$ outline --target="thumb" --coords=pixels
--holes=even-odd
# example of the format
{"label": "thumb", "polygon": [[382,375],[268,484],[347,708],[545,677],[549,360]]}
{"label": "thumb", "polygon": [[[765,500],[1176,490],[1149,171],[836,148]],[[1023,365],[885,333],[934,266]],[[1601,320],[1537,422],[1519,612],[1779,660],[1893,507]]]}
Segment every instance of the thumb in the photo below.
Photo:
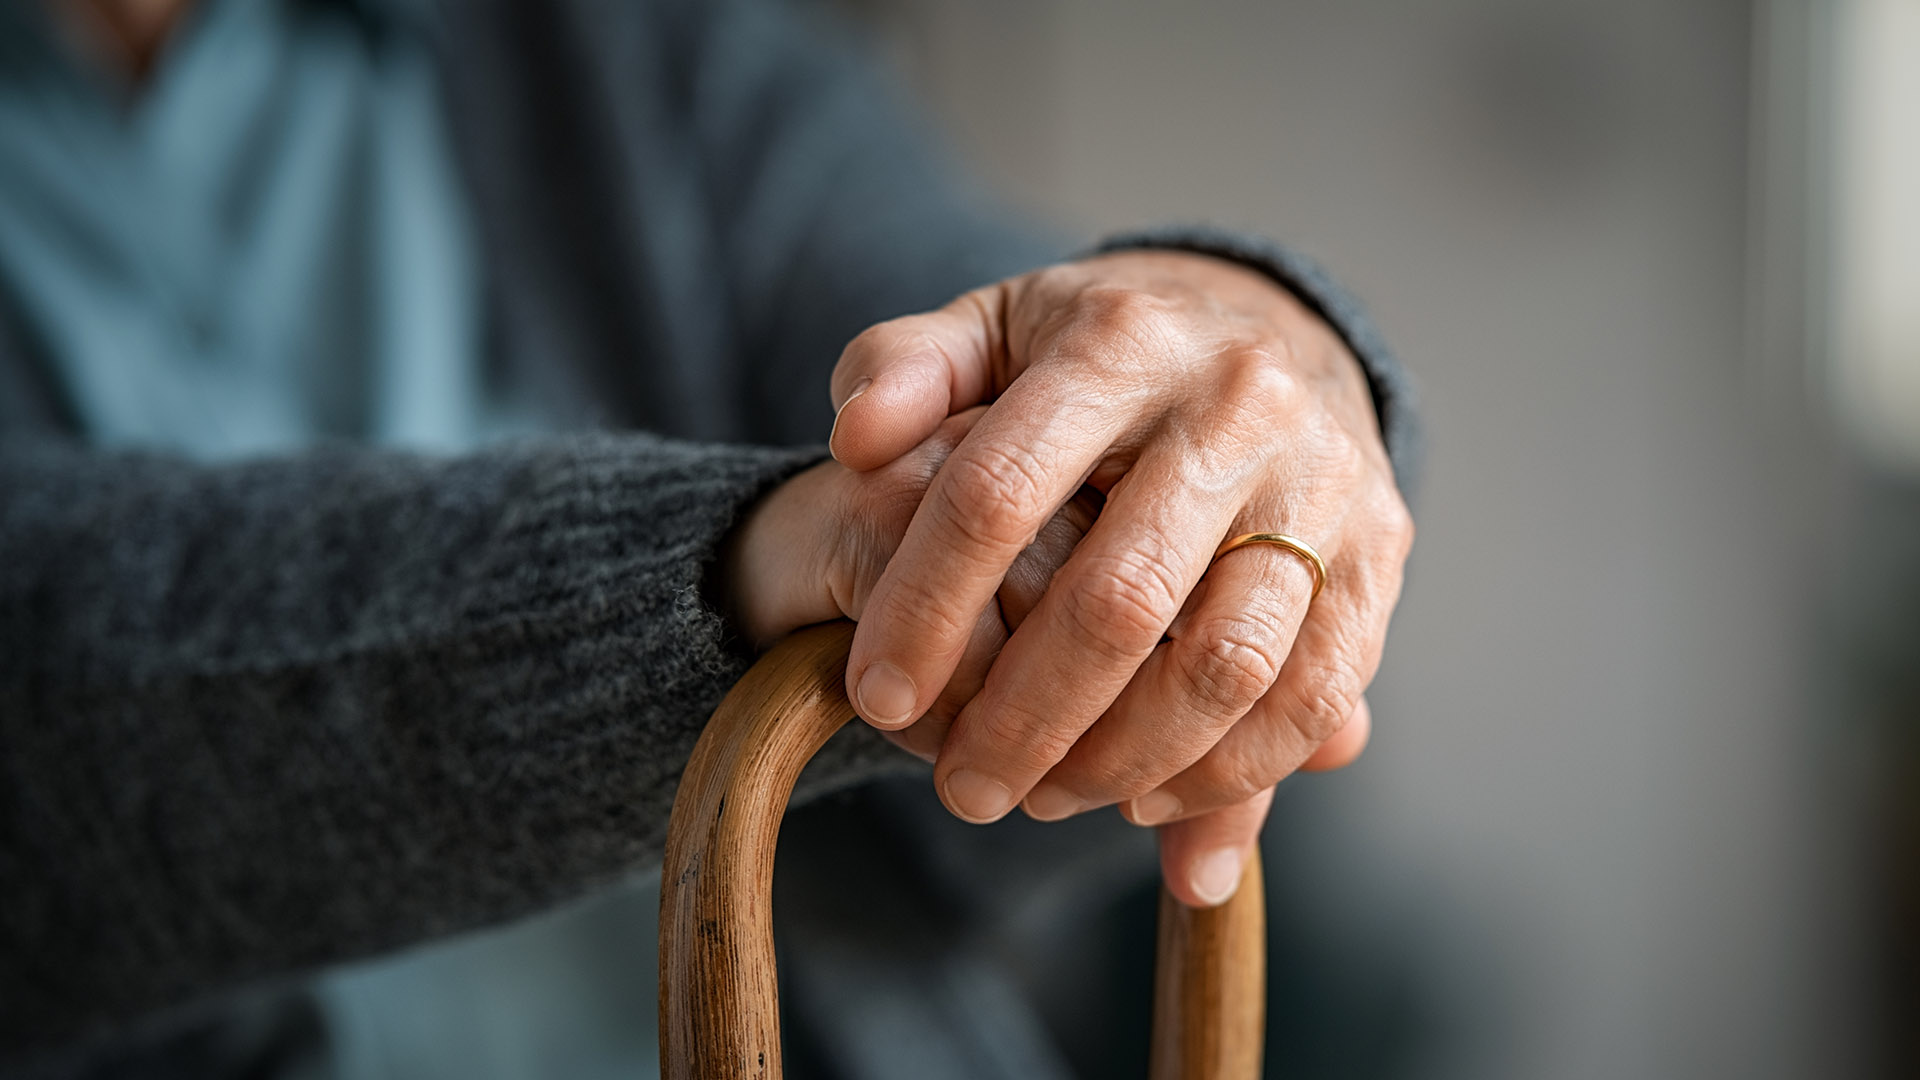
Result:
{"label": "thumb", "polygon": [[857,471],[867,471],[893,461],[928,437],[949,415],[986,401],[994,389],[994,373],[1004,352],[1001,289],[992,287],[967,293],[941,309],[879,323],[858,335],[844,350],[829,382],[837,415],[828,443],[835,460]]}
{"label": "thumb", "polygon": [[1238,887],[1249,855],[1253,849],[1274,795],[1270,788],[1246,802],[1159,827],[1158,832],[1164,881],[1175,898],[1188,907],[1214,907],[1229,900]]}

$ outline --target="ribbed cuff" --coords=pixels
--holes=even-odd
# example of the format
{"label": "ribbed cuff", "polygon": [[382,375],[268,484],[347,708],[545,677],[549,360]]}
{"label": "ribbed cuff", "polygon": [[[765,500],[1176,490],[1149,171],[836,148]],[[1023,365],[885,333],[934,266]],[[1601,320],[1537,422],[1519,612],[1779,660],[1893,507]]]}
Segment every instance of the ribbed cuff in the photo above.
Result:
{"label": "ribbed cuff", "polygon": [[[575,694],[644,706],[628,720],[648,729],[645,745],[655,753],[682,763],[713,707],[752,662],[752,651],[706,592],[713,564],[732,530],[768,491],[827,457],[825,447],[777,448],[689,444],[632,436],[592,436],[567,440],[554,449],[555,459],[532,469],[538,481],[505,524],[516,566],[499,566],[500,587],[482,590],[507,608],[497,614],[556,631],[528,651],[547,667],[546,677],[511,680],[522,687],[548,685],[554,676],[577,680]],[[919,763],[863,724],[852,724],[817,755],[799,790],[799,800]]]}
{"label": "ribbed cuff", "polygon": [[643,436],[589,435],[557,440],[525,464],[529,490],[513,500],[500,534],[504,557],[487,589],[490,610],[477,616],[564,622],[599,617],[613,624],[630,620],[676,659],[651,671],[659,691],[684,681],[736,676],[751,656],[704,592],[711,566],[730,532],[764,494],[827,456],[823,448],[775,448],[683,443]]}

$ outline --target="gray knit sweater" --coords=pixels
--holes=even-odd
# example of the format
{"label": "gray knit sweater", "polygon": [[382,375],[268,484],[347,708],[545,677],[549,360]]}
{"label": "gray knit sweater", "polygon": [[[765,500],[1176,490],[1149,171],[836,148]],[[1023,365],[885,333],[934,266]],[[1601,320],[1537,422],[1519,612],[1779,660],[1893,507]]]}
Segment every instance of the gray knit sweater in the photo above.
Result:
{"label": "gray knit sweater", "polygon": [[[22,322],[0,304],[0,1062],[106,1030],[157,1009],[212,999],[223,989],[517,916],[564,900],[656,861],[676,778],[706,714],[747,662],[702,592],[710,559],[743,508],[821,452],[765,447],[820,438],[827,426],[825,379],[842,343],[863,326],[1038,264],[1065,251],[979,204],[896,104],[898,95],[808,20],[777,4],[707,0],[594,3],[462,3],[457,18],[417,15],[436,44],[490,280],[492,352],[556,426],[578,432],[445,460],[338,445],[283,459],[217,466],[88,448]],[[1326,314],[1366,363],[1397,463],[1410,444],[1404,379],[1349,300],[1291,253],[1245,238],[1187,230],[1115,240],[1207,250],[1266,269]],[[890,758],[856,728],[829,753],[820,782],[849,783]]]}

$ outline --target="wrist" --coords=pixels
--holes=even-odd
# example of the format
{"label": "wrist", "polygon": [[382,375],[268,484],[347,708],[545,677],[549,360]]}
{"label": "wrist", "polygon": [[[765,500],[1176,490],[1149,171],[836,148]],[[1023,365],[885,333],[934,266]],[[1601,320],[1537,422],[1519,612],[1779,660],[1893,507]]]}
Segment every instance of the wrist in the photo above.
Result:
{"label": "wrist", "polygon": [[827,583],[829,530],[819,528],[821,509],[833,505],[832,474],[839,469],[830,461],[800,472],[764,494],[746,512],[722,545],[710,584],[710,595],[734,629],[756,648],[763,647],[796,628],[835,617],[839,611]]}

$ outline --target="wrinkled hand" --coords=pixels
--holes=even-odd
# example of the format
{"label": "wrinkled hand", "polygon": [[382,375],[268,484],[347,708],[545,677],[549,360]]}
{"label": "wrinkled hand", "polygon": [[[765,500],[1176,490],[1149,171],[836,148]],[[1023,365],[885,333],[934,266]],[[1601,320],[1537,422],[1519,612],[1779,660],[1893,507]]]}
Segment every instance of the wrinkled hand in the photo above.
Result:
{"label": "wrinkled hand", "polygon": [[[732,621],[755,645],[763,647],[801,627],[838,618],[860,618],[881,572],[899,544],[935,473],[985,409],[974,408],[942,421],[930,437],[893,461],[862,474],[830,460],[796,475],[763,497],[734,531],[716,569],[716,590]],[[946,723],[979,690],[992,658],[1038,601],[1053,573],[1066,559],[1093,520],[1096,505],[1084,498],[1070,501],[1042,527],[1036,539],[1014,561],[1006,577],[974,622],[951,680],[929,710],[927,724],[888,733],[889,740],[932,763]]]}
{"label": "wrinkled hand", "polygon": [[[1186,904],[1217,904],[1232,894],[1278,781],[1300,767],[1337,767],[1359,755],[1370,725],[1363,693],[1377,667],[1413,535],[1358,363],[1328,326],[1270,280],[1224,260],[1173,252],[1125,252],[1045,269],[964,295],[943,309],[877,325],[850,343],[833,376],[835,458],[858,471],[890,467],[959,410],[992,402],[938,470],[891,560],[863,601],[849,669],[849,691],[862,717],[881,729],[915,731],[915,746],[939,748],[935,782],[948,808],[968,821],[994,821],[1018,804],[1043,821],[1118,802],[1136,825],[1161,825],[1162,866],[1170,889]],[[1083,484],[1105,496],[1098,518],[1041,598],[954,715],[954,673],[977,660],[979,627],[1011,565]],[[1306,540],[1326,558],[1329,581],[1310,606],[1313,572],[1301,557],[1271,545],[1242,548],[1208,566],[1223,539],[1251,531],[1283,532]]]}

